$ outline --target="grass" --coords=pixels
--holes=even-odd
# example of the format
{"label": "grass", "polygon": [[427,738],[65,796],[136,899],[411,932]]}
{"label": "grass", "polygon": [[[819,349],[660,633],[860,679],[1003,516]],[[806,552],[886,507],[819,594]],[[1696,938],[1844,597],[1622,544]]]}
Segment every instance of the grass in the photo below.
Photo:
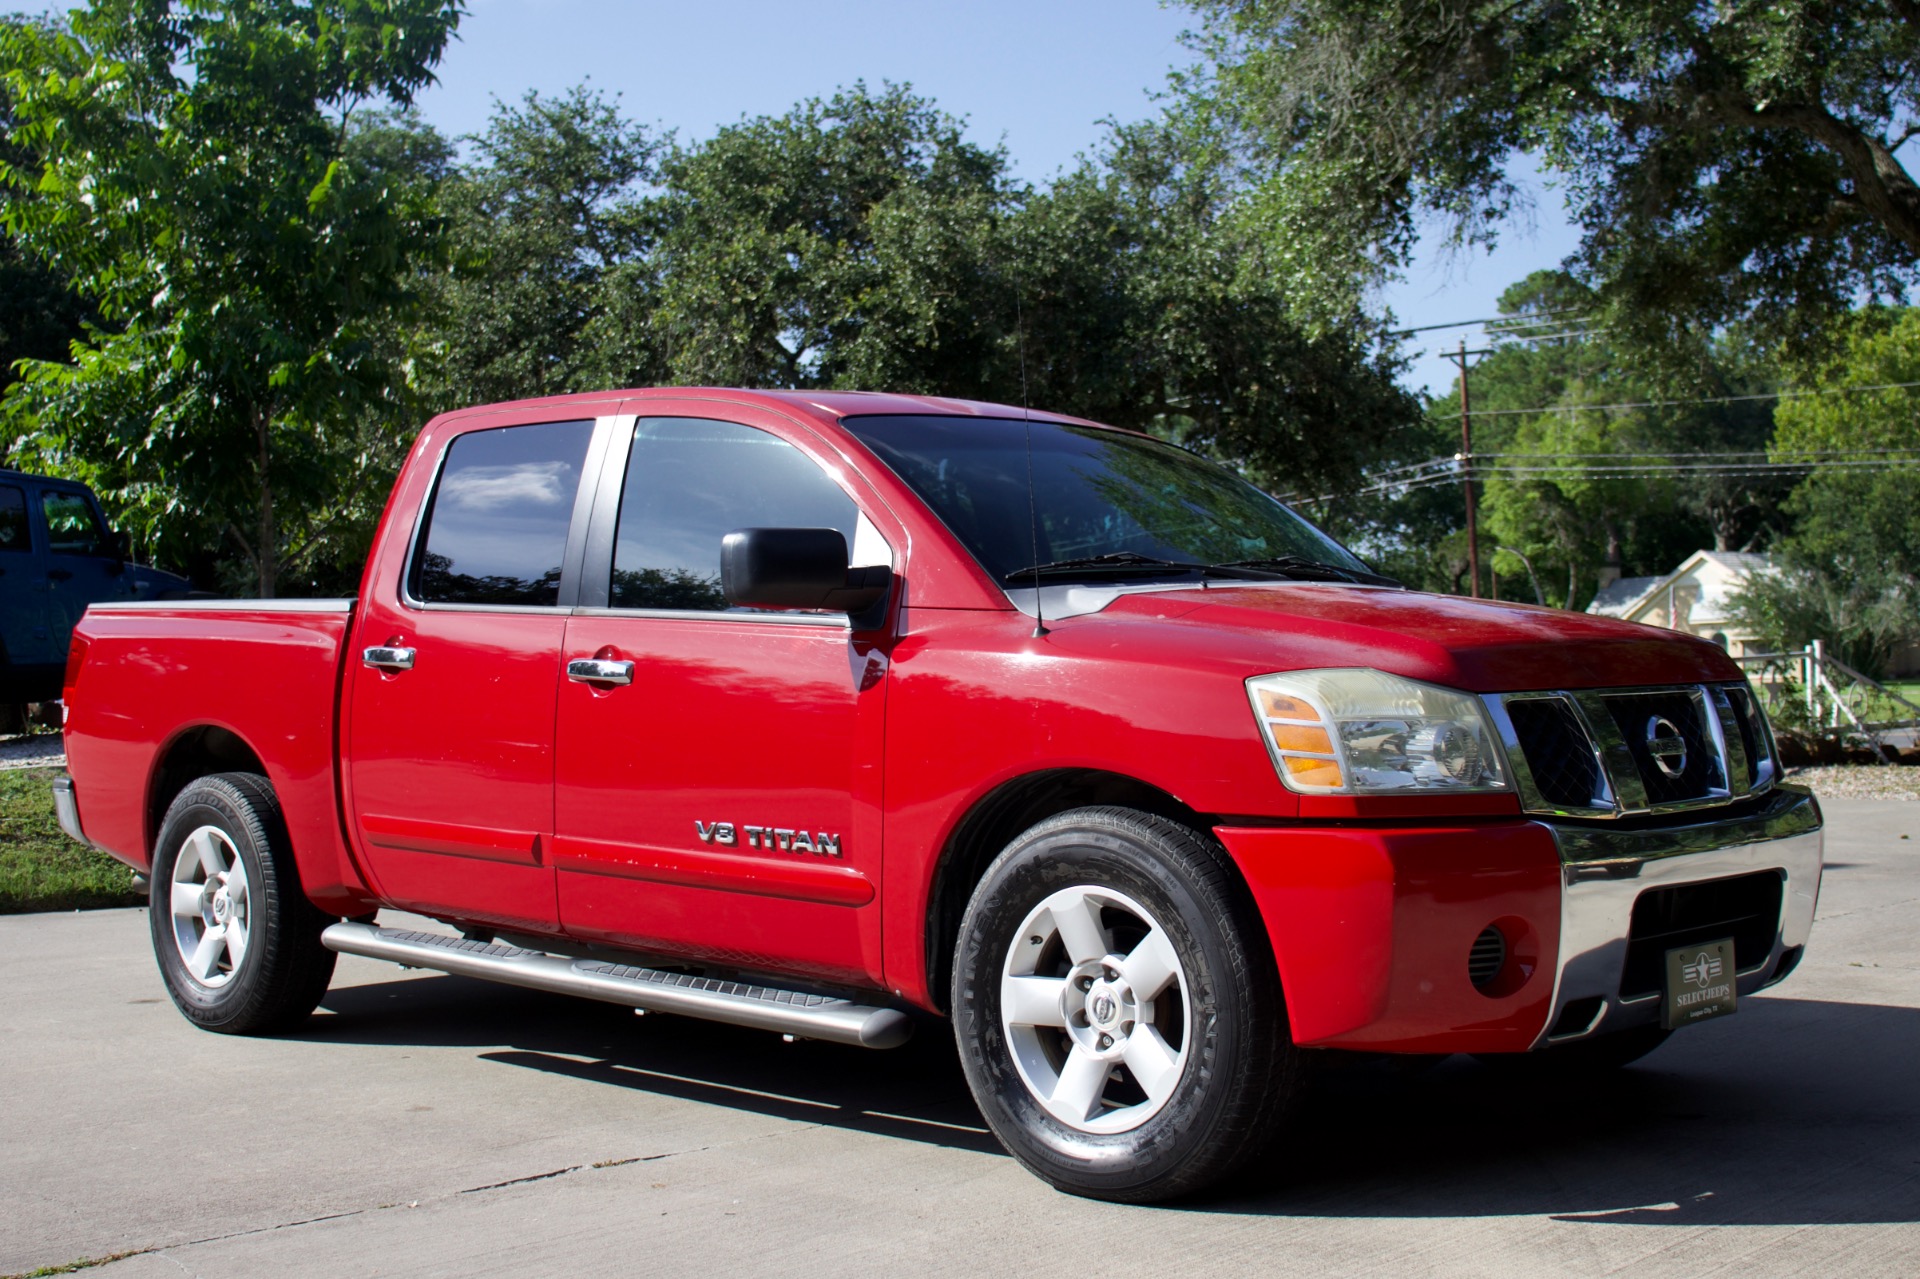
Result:
{"label": "grass", "polygon": [[144,905],[145,897],[132,890],[130,869],[105,854],[85,847],[65,836],[56,823],[50,788],[58,769],[0,769],[0,914]]}

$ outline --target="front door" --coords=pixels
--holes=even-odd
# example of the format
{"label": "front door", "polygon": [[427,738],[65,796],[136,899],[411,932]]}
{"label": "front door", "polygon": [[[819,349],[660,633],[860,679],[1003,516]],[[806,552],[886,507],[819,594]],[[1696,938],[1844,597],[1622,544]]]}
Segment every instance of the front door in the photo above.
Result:
{"label": "front door", "polygon": [[664,416],[639,419],[611,451],[630,443],[623,472],[611,465],[594,523],[617,512],[616,532],[597,557],[590,549],[580,608],[567,625],[565,657],[604,663],[562,683],[559,696],[555,855],[562,922],[570,935],[737,967],[810,971],[822,980],[871,984],[879,979],[880,792],[885,656],[879,637],[854,634],[844,614],[767,613],[729,608],[719,589],[719,546],[726,533],[742,527],[828,527],[842,530],[858,564],[888,563],[890,553],[876,526],[796,439],[812,445],[807,434],[773,419],[754,422]]}
{"label": "front door", "polygon": [[45,578],[48,595],[49,620],[57,633],[57,660],[64,661],[66,638],[91,603],[113,601],[130,595],[131,579],[124,560],[115,552],[87,492],[49,487],[40,492],[40,505],[46,536]]}
{"label": "front door", "polygon": [[554,713],[564,632],[563,572],[580,494],[595,433],[593,420],[515,425],[452,435],[398,590],[364,601],[349,655],[352,684],[347,752],[354,831],[380,895],[398,905],[440,917],[547,933],[558,930],[551,864]]}
{"label": "front door", "polygon": [[44,556],[32,536],[26,490],[16,484],[0,484],[0,666],[27,667],[64,661],[64,636],[56,637],[48,624],[49,592]]}

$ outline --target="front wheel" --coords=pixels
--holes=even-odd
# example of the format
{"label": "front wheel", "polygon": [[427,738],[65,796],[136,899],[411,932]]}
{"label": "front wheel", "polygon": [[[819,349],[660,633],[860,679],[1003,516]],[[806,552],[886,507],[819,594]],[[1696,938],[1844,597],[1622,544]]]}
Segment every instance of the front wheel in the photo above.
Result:
{"label": "front wheel", "polygon": [[987,869],[962,922],[952,993],[956,1033],[970,1088],[991,1129],[1022,1164],[1058,1189],[1095,1198],[1146,1203],[1201,1191],[1240,1168],[1267,1144],[1304,1077],[1301,1055],[1290,1043],[1274,961],[1263,930],[1224,852],[1182,826],[1129,809],[1082,809],[1052,818],[1022,835]]}
{"label": "front wheel", "polygon": [[151,873],[150,923],[157,960],[173,1002],[189,1020],[206,1030],[255,1035],[283,1030],[308,1017],[325,993],[337,957],[320,943],[320,933],[331,921],[303,896],[276,797],[263,776],[238,773],[207,776],[188,785],[169,807],[161,829]]}

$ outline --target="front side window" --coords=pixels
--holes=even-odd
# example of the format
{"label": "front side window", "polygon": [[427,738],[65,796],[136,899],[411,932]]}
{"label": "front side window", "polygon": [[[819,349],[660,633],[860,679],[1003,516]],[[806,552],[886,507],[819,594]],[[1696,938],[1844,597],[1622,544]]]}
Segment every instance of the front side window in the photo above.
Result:
{"label": "front side window", "polygon": [[30,548],[26,502],[23,489],[12,486],[0,486],[0,552],[27,552]]}
{"label": "front side window", "polygon": [[460,435],[452,443],[431,501],[410,581],[411,594],[422,603],[556,607],[567,540],[593,421],[574,421],[483,430]]}
{"label": "front side window", "polygon": [[49,491],[42,494],[43,512],[48,532],[49,550],[54,554],[105,555],[105,535],[90,503],[82,495],[65,492]]}
{"label": "front side window", "polygon": [[[863,442],[933,510],[997,582],[1019,586],[1022,569],[1050,564],[1070,574],[1088,558],[1130,557],[1188,567],[1288,560],[1291,556],[1346,572],[1368,571],[1351,553],[1280,503],[1220,466],[1159,441],[1118,431],[1021,420],[931,416],[846,418],[842,425]],[[1109,570],[1109,563],[1086,567],[1089,573]]]}
{"label": "front side window", "polygon": [[[615,608],[723,611],[729,608],[720,588],[720,548],[727,533],[750,527],[837,528],[861,552],[877,541],[852,501],[822,469],[796,447],[767,432],[737,424],[700,419],[654,418],[637,422],[624,482],[608,602]],[[886,563],[883,547],[881,557],[858,562]]]}

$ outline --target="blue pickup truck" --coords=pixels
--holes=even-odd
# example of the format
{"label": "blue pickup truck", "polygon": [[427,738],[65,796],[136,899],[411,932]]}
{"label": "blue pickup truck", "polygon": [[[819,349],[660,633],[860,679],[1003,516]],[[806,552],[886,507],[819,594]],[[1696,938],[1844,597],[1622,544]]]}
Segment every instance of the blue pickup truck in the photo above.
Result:
{"label": "blue pickup truck", "polygon": [[186,578],[129,562],[127,536],[108,528],[92,490],[76,482],[0,469],[0,726],[18,717],[18,705],[59,699],[67,648],[73,626],[91,603],[184,598],[190,586]]}

